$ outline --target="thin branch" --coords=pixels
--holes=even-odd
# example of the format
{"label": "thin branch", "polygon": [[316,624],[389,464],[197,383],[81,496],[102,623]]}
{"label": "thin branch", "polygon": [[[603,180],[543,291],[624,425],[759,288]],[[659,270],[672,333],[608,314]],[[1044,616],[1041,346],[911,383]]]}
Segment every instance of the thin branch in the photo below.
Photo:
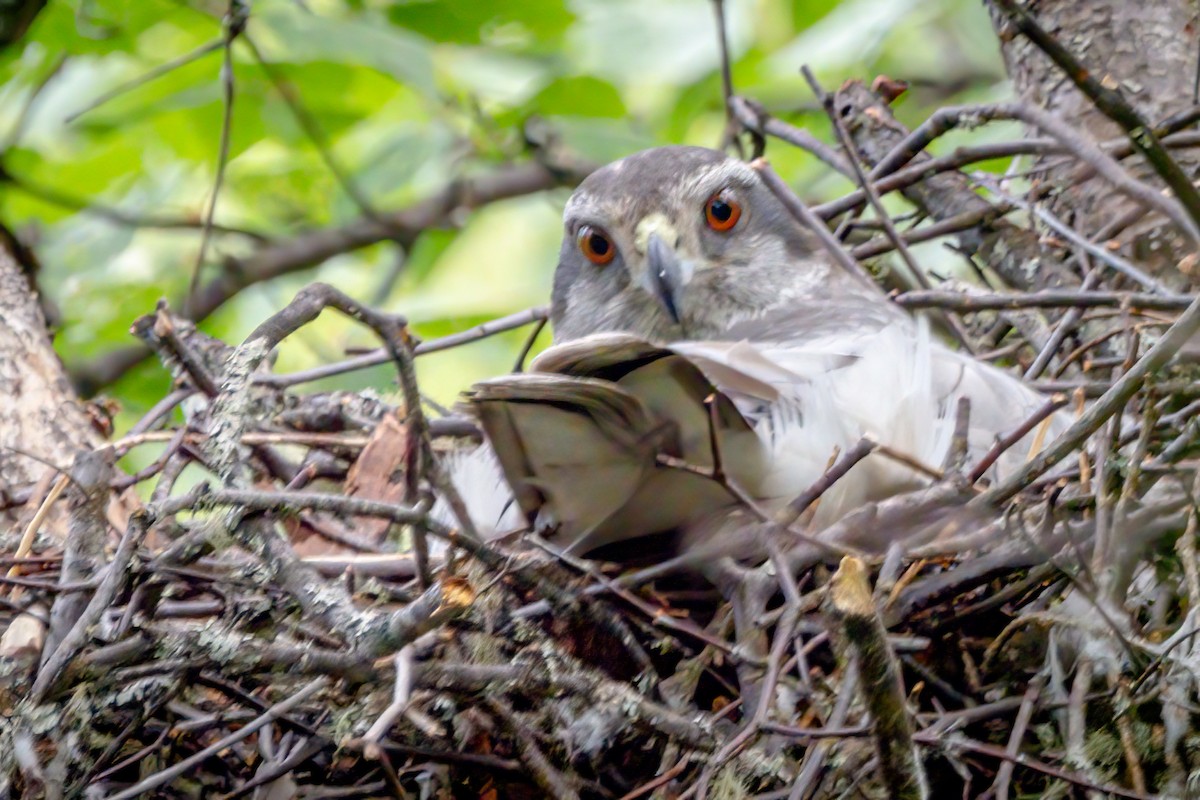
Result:
{"label": "thin branch", "polygon": [[[863,170],[859,156],[840,116],[834,108],[833,97],[824,91],[806,64],[800,69],[810,87],[821,103],[848,158],[856,180],[866,196],[878,221],[882,224],[886,235],[896,249],[916,282],[925,290],[932,289],[928,277],[912,255],[883,205],[878,194]],[[966,351],[973,354],[975,350],[960,319],[952,314],[945,314],[945,320],[948,328]]]}
{"label": "thin branch", "polygon": [[329,684],[329,678],[318,676],[285,700],[274,705],[254,720],[196,753],[173,764],[169,767],[151,775],[128,789],[109,796],[109,800],[131,800],[171,782],[218,753],[242,741],[298,706]]}
{"label": "thin branch", "polygon": [[1149,185],[1132,177],[1111,157],[1057,117],[1039,108],[1019,103],[1002,103],[968,106],[953,106],[940,109],[914,130],[877,164],[871,174],[872,179],[878,179],[899,169],[927,147],[936,138],[962,124],[977,124],[981,121],[1004,120],[1018,120],[1035,127],[1058,140],[1069,151],[1085,162],[1119,191],[1139,203],[1162,213],[1174,222],[1195,241],[1200,241],[1200,229],[1184,208]]}
{"label": "thin branch", "polygon": [[55,650],[46,658],[30,691],[30,698],[35,704],[45,700],[68,665],[86,645],[91,629],[113,602],[124,585],[129,574],[135,549],[141,542],[148,530],[150,520],[145,513],[132,516],[100,584],[71,628],[67,631]]}
{"label": "thin branch", "polygon": [[1044,450],[1005,480],[971,502],[976,505],[997,504],[1008,500],[1053,466],[1071,454],[1110,417],[1118,413],[1142,386],[1146,378],[1161,368],[1177,354],[1180,348],[1200,330],[1200,297],[1197,297],[1177,320],[1145,355],[1090,408],[1073,424]]}
{"label": "thin branch", "polygon": [[38,80],[34,83],[11,128],[0,144],[0,156],[16,146],[20,141],[44,90],[57,75],[58,77],[69,56],[63,55],[58,57],[50,69]]}
{"label": "thin branch", "polygon": [[[881,195],[909,187],[937,174],[953,170],[978,162],[1021,155],[1040,155],[1063,154],[1071,152],[1054,137],[1042,137],[1003,142],[987,143],[957,147],[950,153],[907,165],[875,181],[875,188]],[[842,197],[813,207],[813,212],[825,220],[862,206],[866,201],[865,193],[859,188]],[[1200,145],[1200,136],[1197,132],[1171,133],[1175,119],[1159,127],[1158,131],[1163,137],[1163,145],[1172,148],[1191,148]],[[1133,150],[1127,139],[1103,142],[1100,147],[1111,156],[1119,159],[1128,157]],[[779,136],[769,128],[764,128],[771,135]],[[798,145],[807,150],[807,146]]]}
{"label": "thin branch", "polygon": [[729,49],[727,23],[725,11],[725,0],[712,0],[720,59],[720,71],[722,86],[722,97],[726,120],[719,144],[718,149],[724,150],[731,145],[737,146],[740,154],[741,146],[738,137],[740,125],[731,106],[731,101],[734,95],[731,61]]}
{"label": "thin branch", "polygon": [[767,161],[760,158],[751,163],[751,167],[758,171],[764,182],[771,191],[780,201],[797,222],[814,233],[835,261],[851,275],[857,278],[868,286],[874,287],[875,283],[866,271],[844,247],[836,239],[825,224],[797,197],[771,168]]}
{"label": "thin branch", "polygon": [[318,122],[303,105],[294,86],[276,70],[275,66],[265,59],[257,46],[247,33],[241,39],[283,100],[329,170],[343,190],[365,217],[378,220],[380,216],[368,199],[341,165],[333,154],[328,141]]}
{"label": "thin branch", "polygon": [[[442,351],[487,338],[494,335],[531,324],[541,327],[548,319],[549,311],[548,307],[536,307],[488,321],[464,331],[417,344],[413,351],[416,356]],[[343,361],[283,375],[256,375],[253,379],[255,383],[280,388],[285,388],[390,362],[391,358],[384,348],[379,348]]]}
{"label": "thin branch", "polygon": [[787,528],[794,524],[806,510],[847,473],[874,450],[877,444],[874,439],[865,436],[838,458],[836,462],[825,471],[819,479],[775,514],[772,521],[782,527]]}
{"label": "thin branch", "polygon": [[1181,311],[1190,306],[1197,296],[1177,294],[1172,295],[1080,290],[1044,290],[1028,293],[995,293],[973,294],[944,290],[904,292],[893,297],[893,301],[906,308],[916,309],[933,307],[951,309],[962,312],[977,312],[993,310],[1015,310],[1035,308],[1117,308],[1137,310]]}
{"label": "thin branch", "polygon": [[1093,242],[1038,205],[1026,202],[1001,190],[995,181],[983,175],[977,175],[976,180],[1006,202],[1035,216],[1050,228],[1073,244],[1117,271],[1145,287],[1159,293],[1170,293],[1170,289],[1160,281],[1154,278],[1126,259]]}
{"label": "thin branch", "polygon": [[[204,221],[183,217],[170,217],[151,214],[143,215],[106,205],[95,201],[74,196],[57,188],[35,183],[24,177],[16,175],[0,165],[0,182],[43,202],[95,217],[117,225],[134,228],[193,231],[203,229]],[[243,236],[262,245],[271,240],[266,234],[256,231],[214,223],[209,229],[214,233]]]}
{"label": "thin branch", "polygon": [[742,126],[747,130],[760,136],[772,136],[810,153],[826,164],[847,177],[853,175],[850,166],[839,152],[815,137],[806,130],[798,128],[773,117],[755,101],[738,96],[732,96],[729,101],[729,108]]}
{"label": "thin branch", "polygon": [[1004,453],[1027,435],[1037,426],[1061,408],[1067,404],[1069,398],[1064,394],[1057,394],[1052,397],[1013,431],[997,438],[996,442],[968,473],[967,480],[970,484],[978,481]]}
{"label": "thin branch", "polygon": [[[1032,381],[1039,377],[1059,350],[1062,344],[1083,317],[1084,309],[1077,306],[1068,309],[1058,322],[1055,328],[1033,361],[1022,376],[1025,381]],[[1083,292],[1091,290],[1099,280],[1101,272],[1098,267],[1091,267],[1086,251],[1081,249],[1078,255],[1081,264],[1088,269],[1080,288]]]}
{"label": "thin branch", "polygon": [[63,120],[64,124],[71,124],[86,114],[122,95],[147,84],[173,71],[202,58],[226,44],[226,38],[222,36],[200,46],[185,54],[158,65],[141,75],[117,86],[97,97],[78,110],[67,115]]}
{"label": "thin branch", "polygon": [[198,286],[206,256],[218,199],[223,182],[229,155],[235,88],[232,53],[233,41],[244,29],[249,9],[237,0],[230,0],[229,11],[224,21],[223,54],[220,76],[223,95],[223,111],[215,178],[204,220],[204,225],[188,292],[183,305],[183,316],[189,316],[194,312],[189,303]]}

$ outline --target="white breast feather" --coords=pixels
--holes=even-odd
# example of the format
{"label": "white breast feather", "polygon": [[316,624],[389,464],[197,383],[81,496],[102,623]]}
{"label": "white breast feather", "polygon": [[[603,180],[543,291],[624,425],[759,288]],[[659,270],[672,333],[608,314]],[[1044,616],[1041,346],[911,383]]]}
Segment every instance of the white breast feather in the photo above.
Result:
{"label": "white breast feather", "polygon": [[[802,358],[779,347],[775,363],[799,363],[805,368],[789,383],[776,384],[780,398],[769,405],[757,427],[769,455],[765,480],[751,491],[773,506],[789,501],[821,477],[835,454],[843,453],[866,435],[930,468],[941,469],[952,443],[958,398],[966,395],[971,401],[968,458],[981,458],[999,436],[1013,430],[1045,402],[1045,398],[1015,378],[991,366],[957,354],[934,340],[924,319],[913,324],[905,320],[870,335],[805,347]],[[833,521],[866,502],[914,489],[930,482],[926,475],[877,452],[862,461],[823,496],[816,519],[817,527]],[[1032,434],[1012,449],[988,474],[993,479],[1026,459]],[[1071,422],[1064,414],[1050,421],[1047,442]],[[825,349],[824,369],[812,370],[813,351]]]}
{"label": "white breast feather", "polygon": [[[521,515],[491,447],[486,442],[476,447],[456,449],[442,456],[442,465],[467,508],[468,513],[480,534],[486,539],[514,530],[524,524]],[[458,522],[445,499],[439,496],[430,513],[434,520],[448,527],[457,528]]]}
{"label": "white breast feather", "polygon": [[[1046,402],[1046,398],[1020,380],[995,367],[951,350],[933,338],[924,319],[899,318],[881,328],[863,328],[785,342],[683,341],[668,347],[691,362],[745,414],[763,443],[765,464],[741,487],[770,508],[792,500],[819,479],[836,456],[849,450],[865,435],[933,470],[941,470],[951,445],[958,399],[969,398],[968,463],[981,459],[998,437],[1014,430]],[[471,517],[484,536],[514,530],[522,521],[492,450],[485,445],[447,456],[450,477],[468,505]],[[822,496],[814,523],[819,529],[864,504],[918,488],[931,482],[927,474],[878,452],[864,459]],[[1023,463],[1029,456],[1032,433],[1007,452],[986,475],[995,480]],[[1043,440],[1051,441],[1069,425],[1072,417],[1060,412],[1049,420]],[[455,524],[447,504],[439,499],[432,514],[447,525]],[[587,339],[571,345],[580,348],[590,345]]]}

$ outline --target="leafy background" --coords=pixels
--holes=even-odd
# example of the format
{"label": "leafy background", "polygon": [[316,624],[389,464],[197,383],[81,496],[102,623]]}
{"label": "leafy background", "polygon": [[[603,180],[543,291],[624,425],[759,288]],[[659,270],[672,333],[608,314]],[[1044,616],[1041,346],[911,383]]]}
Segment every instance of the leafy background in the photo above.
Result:
{"label": "leafy background", "polygon": [[[331,155],[374,209],[392,210],[426,197],[453,178],[524,157],[529,130],[550,131],[574,152],[599,162],[662,143],[716,144],[724,126],[713,6],[706,0],[432,0],[388,3],[369,0],[262,0],[251,5],[244,37],[232,46],[234,99],[229,157],[216,222],[278,239],[315,227],[341,225],[365,213],[338,181],[278,87],[282,82],[314,122]],[[223,2],[152,0],[51,1],[21,43],[0,53],[1,219],[34,246],[42,265],[39,282],[58,310],[57,348],[70,368],[131,342],[128,325],[165,296],[178,308],[198,258],[202,217],[213,189],[225,105],[221,78]],[[883,73],[913,85],[897,111],[911,125],[942,103],[1001,97],[1009,93],[986,12],[976,0],[727,0],[726,9],[736,90],[763,103],[774,113],[829,140],[829,131],[798,71],[808,63],[827,86]],[[204,323],[205,331],[236,342],[310,280],[326,280],[365,300],[407,315],[420,335],[431,339],[546,300],[560,237],[559,215],[566,189],[491,204],[449,230],[427,231],[408,252],[386,243],[333,258],[313,269],[246,289]],[[509,369],[526,333],[519,332],[420,360],[424,390],[444,403],[474,380]],[[374,344],[364,332],[331,314],[287,342],[276,368],[289,371],[340,357],[350,348]],[[830,198],[850,187],[809,155],[777,146],[767,153],[778,170],[809,199]],[[147,361],[104,392],[120,402],[119,432],[166,392],[168,378],[162,368]],[[222,255],[247,252],[251,240],[234,235],[213,237],[203,278],[215,276]],[[391,388],[391,371],[383,368],[337,379],[339,386]],[[208,52],[97,105],[106,95],[206,46]],[[183,220],[189,227],[167,229],[141,223],[152,217]],[[118,210],[127,221],[114,222],[102,210]]]}

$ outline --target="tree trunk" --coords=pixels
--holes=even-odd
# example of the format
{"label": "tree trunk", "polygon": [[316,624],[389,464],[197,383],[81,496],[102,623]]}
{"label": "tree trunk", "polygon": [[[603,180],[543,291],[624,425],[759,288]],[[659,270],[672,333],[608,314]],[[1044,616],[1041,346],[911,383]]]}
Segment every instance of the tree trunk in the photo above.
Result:
{"label": "tree trunk", "polygon": [[[0,244],[0,347],[0,494],[39,483],[51,470],[50,464],[69,469],[79,448],[95,448],[103,442],[72,390],[60,359],[54,351],[44,315],[26,274],[10,250]],[[0,514],[0,531],[13,525],[14,517]]]}
{"label": "tree trunk", "polygon": [[[1197,27],[1200,5],[1196,0],[1031,0],[1025,7],[1039,25],[1075,55],[1104,85],[1119,89],[1149,124],[1158,125],[1194,106],[1197,63]],[[1125,255],[1165,282],[1180,288],[1200,283],[1200,274],[1187,261],[1181,273],[1179,263],[1191,250],[1185,238],[1158,215],[1150,214],[1120,231],[1121,220],[1134,218],[1139,210],[1131,200],[1110,190],[1103,178],[1089,177],[1081,181],[1078,162],[1049,154],[1034,162],[1043,177],[1061,190],[1049,205],[1049,210],[1087,236],[1105,242],[1117,238]],[[992,9],[992,17],[1008,73],[1020,98],[1053,113],[1096,141],[1123,137],[1123,130],[1104,116],[1034,44],[1011,28],[1002,14]],[[1173,150],[1173,155],[1193,180],[1200,171],[1200,149]],[[1163,185],[1144,161],[1136,158],[1127,165],[1135,176],[1157,186]]]}

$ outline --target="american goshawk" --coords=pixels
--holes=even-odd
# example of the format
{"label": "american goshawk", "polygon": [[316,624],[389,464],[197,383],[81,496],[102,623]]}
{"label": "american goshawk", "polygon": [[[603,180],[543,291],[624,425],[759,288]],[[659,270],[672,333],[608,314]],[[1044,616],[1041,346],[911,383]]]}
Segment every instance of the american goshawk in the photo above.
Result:
{"label": "american goshawk", "polygon": [[[871,282],[842,268],[790,214],[750,166],[711,149],[666,146],[636,154],[598,170],[584,181],[566,204],[564,239],[554,281],[551,316],[555,343],[532,363],[530,372],[478,383],[466,398],[480,421],[518,506],[530,522],[576,552],[661,531],[710,535],[747,495],[768,511],[787,503],[820,477],[835,456],[870,434],[892,455],[871,454],[822,496],[812,524],[817,530],[870,501],[922,486],[943,461],[951,444],[958,397],[970,398],[969,452],[976,458],[1045,403],[1045,398],[1018,379],[942,345],[922,322],[896,306]],[[1054,437],[1070,420],[1057,414],[997,463],[992,474],[1027,458],[1034,438]]]}

